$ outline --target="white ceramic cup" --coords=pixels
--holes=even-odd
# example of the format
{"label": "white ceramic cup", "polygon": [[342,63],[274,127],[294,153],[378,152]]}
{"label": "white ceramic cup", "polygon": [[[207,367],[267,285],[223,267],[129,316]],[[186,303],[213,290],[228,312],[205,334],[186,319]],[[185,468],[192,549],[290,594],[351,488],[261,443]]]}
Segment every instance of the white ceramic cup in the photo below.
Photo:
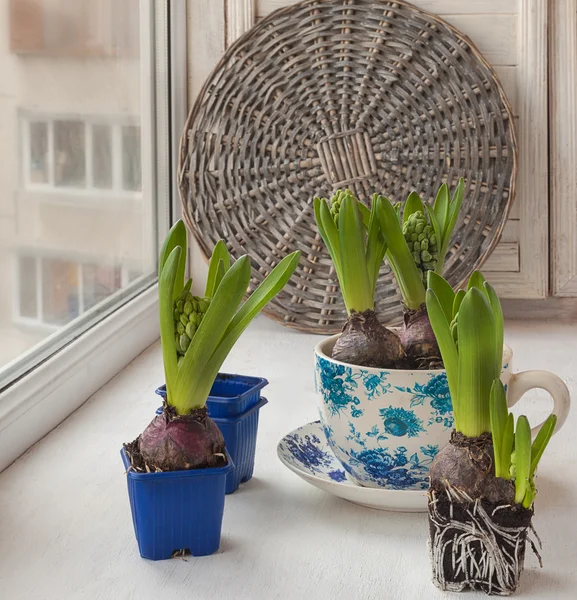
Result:
{"label": "white ceramic cup", "polygon": [[[425,489],[428,485],[428,467],[439,449],[448,443],[453,427],[453,414],[445,370],[387,370],[356,366],[331,359],[331,353],[338,336],[333,336],[320,342],[315,349],[315,381],[320,419],[331,449],[344,468],[360,485],[393,489]],[[549,392],[553,398],[554,406],[552,412],[557,415],[557,432],[563,424],[569,412],[570,400],[568,389],[559,377],[546,371],[529,371],[513,374],[512,369],[513,351],[505,345],[501,378],[507,389],[508,406],[513,406],[529,389],[542,388]],[[543,423],[533,427],[532,434],[536,434]]]}

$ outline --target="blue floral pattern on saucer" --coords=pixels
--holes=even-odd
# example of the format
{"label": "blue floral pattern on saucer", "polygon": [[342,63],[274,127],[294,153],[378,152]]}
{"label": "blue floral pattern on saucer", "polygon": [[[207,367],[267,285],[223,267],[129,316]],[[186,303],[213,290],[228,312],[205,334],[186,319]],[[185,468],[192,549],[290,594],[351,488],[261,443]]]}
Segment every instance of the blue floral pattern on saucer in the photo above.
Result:
{"label": "blue floral pattern on saucer", "polygon": [[369,450],[358,450],[358,463],[364,461],[376,478],[384,476],[390,481],[387,487],[365,487],[358,484],[355,479],[346,472],[334,454],[322,432],[330,434],[330,428],[317,421],[301,426],[283,437],[277,445],[277,452],[281,462],[305,481],[330,494],[364,506],[380,510],[390,510],[404,512],[427,512],[427,496],[425,487],[416,485],[410,489],[406,488],[408,475],[406,465],[410,464],[412,458],[400,449],[391,455],[385,451],[373,453]]}
{"label": "blue floral pattern on saucer", "polygon": [[278,445],[278,450],[282,455],[285,461],[295,466],[321,478],[337,482],[343,482],[347,480],[347,476],[340,463],[326,445],[326,439],[322,439],[322,433],[320,422],[316,421],[321,437],[313,433],[303,433],[299,430],[284,437]]}

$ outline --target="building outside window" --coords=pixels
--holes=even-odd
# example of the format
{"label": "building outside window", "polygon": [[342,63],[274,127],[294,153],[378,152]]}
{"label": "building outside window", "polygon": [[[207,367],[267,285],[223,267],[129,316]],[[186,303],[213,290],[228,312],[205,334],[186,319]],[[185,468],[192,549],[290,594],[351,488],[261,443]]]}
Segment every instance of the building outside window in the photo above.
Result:
{"label": "building outside window", "polygon": [[23,118],[23,152],[24,180],[26,189],[87,191],[99,194],[104,192],[136,194],[142,191],[141,168],[141,140],[140,125],[136,123],[116,121],[113,116],[99,119],[94,117],[74,118],[37,116],[31,115]]}

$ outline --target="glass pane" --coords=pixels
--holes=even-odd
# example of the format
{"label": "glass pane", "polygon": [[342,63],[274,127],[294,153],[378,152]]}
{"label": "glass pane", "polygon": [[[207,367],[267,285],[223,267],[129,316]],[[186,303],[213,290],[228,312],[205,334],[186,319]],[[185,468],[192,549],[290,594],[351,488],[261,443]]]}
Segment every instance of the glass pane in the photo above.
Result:
{"label": "glass pane", "polygon": [[108,189],[112,187],[113,180],[112,157],[112,136],[111,127],[106,125],[92,125],[92,154],[93,186],[97,188]]}
{"label": "glass pane", "polygon": [[47,324],[54,325],[64,325],[79,315],[78,274],[78,264],[62,260],[45,258],[41,260],[42,298],[42,321]]}
{"label": "glass pane", "polygon": [[120,267],[109,267],[90,264],[88,265],[82,265],[83,279],[83,310],[88,310],[121,288],[121,271]]}
{"label": "glass pane", "polygon": [[83,122],[75,121],[54,121],[54,127],[55,185],[66,187],[85,187],[86,182],[85,177],[85,156],[86,152],[85,143],[85,126]]}
{"label": "glass pane", "polygon": [[30,146],[29,150],[30,158],[30,169],[29,178],[31,183],[48,183],[49,179],[48,150],[48,124],[41,122],[29,122]]}
{"label": "glass pane", "polygon": [[[0,279],[3,283],[0,292],[0,389],[39,362],[154,283],[158,248],[157,235],[159,209],[150,183],[155,177],[142,179],[141,173],[154,173],[158,161],[165,161],[167,139],[152,143],[152,132],[168,128],[164,119],[157,123],[155,114],[141,107],[157,106],[163,74],[155,74],[155,61],[167,60],[155,44],[155,18],[161,26],[163,2],[151,3],[127,0],[26,0],[27,10],[15,10],[19,0],[0,0],[0,83]],[[127,191],[139,201],[126,201]],[[141,44],[150,44],[141,58]],[[157,156],[147,149],[161,147]],[[147,11],[147,19],[141,18],[140,11]],[[141,154],[141,144],[148,150],[146,155]]]}
{"label": "glass pane", "polygon": [[122,126],[122,156],[123,178],[123,189],[133,191],[140,191],[141,187],[141,168],[140,135],[140,127],[134,126]]}
{"label": "glass pane", "polygon": [[37,315],[37,262],[35,258],[24,256],[18,257],[18,276],[19,290],[18,313],[20,317],[36,319]]}

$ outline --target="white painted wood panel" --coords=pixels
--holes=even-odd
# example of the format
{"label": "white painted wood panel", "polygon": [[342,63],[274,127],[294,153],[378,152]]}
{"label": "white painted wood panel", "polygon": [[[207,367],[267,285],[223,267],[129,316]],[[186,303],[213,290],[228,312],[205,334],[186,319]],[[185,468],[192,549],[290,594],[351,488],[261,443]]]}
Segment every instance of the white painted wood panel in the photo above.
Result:
{"label": "white painted wood panel", "polygon": [[551,245],[552,293],[557,296],[577,297],[577,6],[574,0],[553,0],[550,45],[551,67],[550,116],[551,189]]}
{"label": "white painted wood panel", "polygon": [[[482,14],[486,13],[499,14],[518,14],[518,10],[519,0],[412,0],[412,4],[416,5],[423,9],[438,15],[457,14]],[[294,4],[294,0],[256,0],[256,13],[258,17],[265,16],[274,10]]]}
{"label": "white painted wood panel", "polygon": [[517,77],[518,71],[516,66],[494,66],[495,72],[501,84],[509,102],[515,118],[519,116],[519,111],[517,89]]}
{"label": "white painted wood panel", "polygon": [[507,298],[545,298],[549,292],[548,177],[548,55],[547,51],[548,13],[548,2],[541,0],[520,0],[519,30],[519,63],[517,67],[517,85],[519,169],[517,184],[517,197],[510,216],[519,218],[519,272],[489,272],[489,279],[497,288],[500,295]]}
{"label": "white painted wood panel", "polygon": [[486,14],[484,15],[444,15],[445,19],[470,38],[488,61],[493,65],[516,65],[518,61],[518,48],[517,29],[519,20],[517,15],[504,15]]}
{"label": "white painted wood panel", "polygon": [[519,272],[519,246],[517,242],[500,242],[497,246],[483,266],[483,271],[487,273],[494,272]]}

